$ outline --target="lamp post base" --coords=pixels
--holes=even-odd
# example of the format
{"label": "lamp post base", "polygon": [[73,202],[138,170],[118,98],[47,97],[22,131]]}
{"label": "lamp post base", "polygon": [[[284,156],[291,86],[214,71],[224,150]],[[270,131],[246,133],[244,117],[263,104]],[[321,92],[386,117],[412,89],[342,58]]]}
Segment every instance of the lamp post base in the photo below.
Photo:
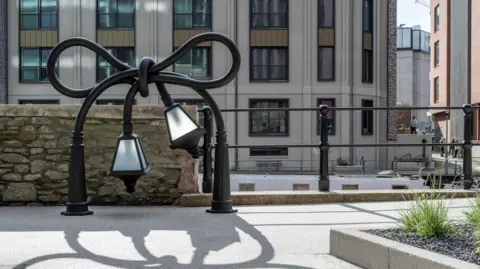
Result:
{"label": "lamp post base", "polygon": [[66,207],[66,211],[61,212],[61,215],[66,216],[81,216],[92,215],[93,213],[93,211],[89,211],[88,209],[88,205],[85,201],[85,203],[67,203]]}
{"label": "lamp post base", "polygon": [[207,209],[206,211],[207,213],[218,214],[229,214],[238,212],[238,210],[232,208],[232,201],[226,202],[211,201],[211,209]]}

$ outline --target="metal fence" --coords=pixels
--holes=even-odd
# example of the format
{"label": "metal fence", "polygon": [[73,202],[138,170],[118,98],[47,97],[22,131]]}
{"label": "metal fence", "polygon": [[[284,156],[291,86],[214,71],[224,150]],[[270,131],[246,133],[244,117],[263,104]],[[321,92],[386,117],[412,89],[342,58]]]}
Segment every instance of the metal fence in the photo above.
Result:
{"label": "metal fence", "polygon": [[[309,111],[318,113],[318,126],[319,144],[235,145],[229,145],[229,148],[237,150],[263,148],[267,147],[272,149],[285,148],[291,149],[310,148],[319,155],[318,160],[298,160],[271,158],[263,160],[241,160],[237,158],[230,165],[232,173],[279,173],[310,174],[319,175],[319,190],[328,190],[328,183],[329,175],[347,173],[360,175],[377,173],[388,167],[391,173],[398,173],[407,166],[413,167],[411,173],[417,173],[420,168],[447,170],[453,175],[460,173],[466,189],[470,188],[472,180],[472,147],[475,146],[472,141],[473,124],[472,119],[472,111],[480,108],[467,105],[460,107],[434,107],[438,111],[458,111],[463,112],[463,138],[451,141],[441,141],[437,131],[428,139],[418,139],[418,143],[330,143],[329,135],[332,131],[332,113],[340,113],[344,111],[361,111],[363,118],[366,114],[381,111],[390,113],[403,110],[419,110],[430,111],[430,107],[374,107],[370,106],[362,107],[329,107],[323,104],[316,108],[287,108],[283,107],[267,108],[245,108],[223,109],[223,113],[256,112],[298,112]],[[330,159],[332,150],[346,148],[361,149],[376,148],[380,147],[387,148],[409,148],[422,149],[418,154],[407,153],[398,155],[392,160],[384,160],[370,159],[364,156],[342,160],[340,157],[336,159]],[[216,147],[212,145],[213,129],[213,122],[209,106],[198,111],[203,113],[203,125],[207,131],[203,140],[201,166],[200,171],[207,180],[212,178],[213,164],[212,150]],[[449,155],[451,151],[459,150],[457,158]],[[440,130],[444,133],[449,134],[447,124],[447,131]]]}

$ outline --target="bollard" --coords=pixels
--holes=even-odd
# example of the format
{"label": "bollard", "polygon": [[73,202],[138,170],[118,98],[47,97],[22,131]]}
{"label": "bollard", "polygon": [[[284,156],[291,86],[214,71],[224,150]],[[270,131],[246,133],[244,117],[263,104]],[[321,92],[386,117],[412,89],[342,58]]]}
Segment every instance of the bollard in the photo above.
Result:
{"label": "bollard", "polygon": [[320,108],[320,121],[321,129],[320,136],[321,134],[319,147],[320,149],[320,168],[319,187],[319,191],[323,191],[325,192],[329,191],[329,181],[328,162],[329,164],[328,155],[329,150],[328,137],[328,105],[320,105],[319,110]]}
{"label": "bollard", "polygon": [[463,149],[464,147],[463,163],[464,189],[467,190],[471,189],[473,183],[472,172],[472,105],[468,104],[463,106],[464,116],[464,142]]}
{"label": "bollard", "polygon": [[201,110],[204,115],[204,129],[207,131],[204,135],[203,148],[203,176],[202,189],[203,193],[212,193],[213,187],[213,181],[212,177],[213,173],[212,164],[213,163],[212,156],[212,146],[211,142],[213,134],[213,125],[212,112],[210,107],[206,106]]}

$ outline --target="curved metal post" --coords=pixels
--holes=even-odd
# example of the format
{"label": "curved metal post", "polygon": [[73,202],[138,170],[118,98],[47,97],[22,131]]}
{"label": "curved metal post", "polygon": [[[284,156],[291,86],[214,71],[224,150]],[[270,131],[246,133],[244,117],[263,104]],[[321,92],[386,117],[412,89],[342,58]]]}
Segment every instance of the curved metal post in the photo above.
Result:
{"label": "curved metal post", "polygon": [[[132,85],[126,97],[124,108],[123,133],[131,133],[133,129],[131,118],[131,112],[135,96],[139,92],[144,97],[148,97],[148,83],[155,83],[165,105],[170,105],[173,101],[165,88],[164,83],[190,87],[199,93],[211,107],[217,126],[217,145],[215,167],[215,183],[212,204],[212,209],[208,212],[217,213],[227,213],[236,212],[232,207],[230,188],[228,153],[228,146],[224,121],[217,104],[206,90],[225,86],[233,80],[239,71],[241,60],[240,53],[234,42],[225,35],[218,33],[203,33],[192,38],[162,62],[156,64],[149,58],[142,59],[139,68],[133,68],[123,63],[114,57],[103,47],[85,38],[77,37],[65,40],[57,44],[50,53],[47,63],[47,73],[50,82],[55,89],[66,96],[74,98],[86,98],[78,113],[72,135],[72,143],[70,153],[70,164],[68,184],[68,197],[66,210],[62,215],[89,215],[94,213],[88,209],[86,189],[83,137],[83,127],[88,111],[98,97],[109,87],[120,84],[128,84]],[[75,46],[79,46],[87,48],[95,52],[119,71],[96,86],[86,89],[74,89],[67,86],[62,83],[55,72],[55,65],[60,54],[66,49]],[[199,44],[208,41],[216,41],[225,45],[232,54],[232,67],[224,76],[211,80],[198,80],[174,73],[162,71],[170,66]]]}

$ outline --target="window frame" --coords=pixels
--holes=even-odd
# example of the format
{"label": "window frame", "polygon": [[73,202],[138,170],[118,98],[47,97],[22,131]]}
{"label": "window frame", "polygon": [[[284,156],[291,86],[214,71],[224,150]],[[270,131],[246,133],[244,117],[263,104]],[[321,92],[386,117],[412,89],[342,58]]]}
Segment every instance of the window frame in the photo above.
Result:
{"label": "window frame", "polygon": [[[268,13],[254,13],[252,8],[253,6],[253,2],[257,0],[250,0],[249,3],[249,25],[250,29],[289,29],[289,22],[290,22],[289,18],[290,10],[289,11],[290,5],[289,0],[281,0],[286,2],[286,13],[272,13],[271,14],[270,9]],[[270,26],[253,26],[253,15],[255,15],[256,14],[260,14],[267,15],[269,20],[268,20],[270,25],[270,15],[275,14],[285,14],[286,21],[285,23],[285,27],[273,27],[269,25]],[[268,5],[270,8],[271,1],[273,0],[268,0]]]}
{"label": "window frame", "polygon": [[434,9],[434,32],[437,32],[440,28],[440,6],[438,3],[437,5]]}
{"label": "window frame", "polygon": [[[107,47],[103,47],[108,50],[110,49],[114,49],[114,51],[113,56],[118,59],[117,54],[118,56],[117,49],[124,49],[126,48],[133,49],[134,66],[131,67],[135,67],[136,65],[136,48],[134,45],[133,47],[127,46],[119,46],[113,47],[109,46]],[[101,55],[100,57],[97,53],[96,58],[96,81],[97,83],[102,82],[99,80],[100,64],[99,66]],[[115,70],[115,71],[112,75],[117,73],[118,71],[118,69],[112,66]],[[110,65],[112,64],[108,63],[105,59],[105,61]]]}
{"label": "window frame", "polygon": [[[55,15],[55,19],[56,27],[41,27],[41,16],[43,12],[41,12],[41,4],[43,0],[36,0],[37,8],[37,12],[35,13],[22,13],[22,4],[24,0],[19,0],[18,5],[19,3],[18,10],[19,18],[18,23],[19,29],[20,31],[25,30],[54,30],[52,29],[58,30],[59,26],[59,0],[55,0],[56,5],[56,9],[54,13],[44,13],[46,14],[50,14]],[[35,28],[24,28],[23,25],[23,16],[25,15],[36,15],[37,17],[37,27]]]}
{"label": "window frame", "polygon": [[[280,83],[289,82],[289,55],[290,57],[289,51],[289,47],[287,46],[281,46],[277,47],[273,46],[250,46],[250,50],[249,67],[250,71],[249,74],[249,78],[250,82],[273,82]],[[271,51],[274,49],[281,49],[285,50],[286,54],[286,60],[287,60],[285,65],[286,74],[286,78],[284,79],[271,79],[271,69],[272,65],[268,64],[268,79],[253,79],[254,70],[253,66],[265,66],[263,65],[253,65],[253,50],[256,49],[267,49],[269,50],[268,57],[268,61],[270,64]],[[282,65],[277,65],[280,66],[284,66]]]}
{"label": "window frame", "polygon": [[440,95],[439,90],[440,92],[440,83],[439,78],[438,76],[434,78],[434,89],[433,98],[434,104],[438,104],[439,103]]}
{"label": "window frame", "polygon": [[[287,158],[289,155],[289,149],[288,147],[278,148],[274,148],[266,146],[267,147],[261,148],[249,148],[249,157],[258,158],[268,157],[281,158]],[[281,151],[285,151],[287,153],[284,155],[281,154],[277,155],[273,154],[261,155],[252,155],[252,151],[264,151],[268,152],[277,151],[281,153],[283,152]]]}
{"label": "window frame", "polygon": [[[24,57],[23,56],[23,50],[25,49],[32,50],[36,50],[38,51],[38,55],[39,65],[37,66],[36,67],[39,74],[38,78],[40,79],[41,69],[45,68],[46,70],[47,66],[48,65],[42,66],[42,50],[53,50],[53,47],[20,47],[19,50],[19,83],[22,84],[41,84],[50,83],[49,79],[48,81],[48,75],[46,80],[39,80],[33,81],[23,80],[23,67],[22,62]],[[57,59],[56,67],[55,71],[56,71],[58,77],[59,75],[59,62]],[[29,67],[32,68],[34,67]]]}
{"label": "window frame", "polygon": [[50,105],[58,105],[60,104],[60,100],[58,99],[19,99],[18,102],[19,105],[43,105],[41,104]]}
{"label": "window frame", "polygon": [[[320,23],[320,1],[326,1],[324,0],[318,0],[317,3],[318,4],[317,11],[317,23],[318,29],[333,29],[334,33],[334,45],[332,46],[319,45],[320,36],[317,37],[317,46],[318,44],[317,53],[317,81],[323,82],[328,81],[336,81],[336,71],[335,73],[336,65],[336,51],[335,47],[336,43],[336,36],[335,32],[336,28],[336,0],[330,0],[334,3],[332,8],[333,10],[332,26],[322,26]],[[320,49],[332,49],[332,61],[331,65],[332,71],[332,78],[323,78],[320,73],[321,67],[320,69],[321,64],[320,59]],[[320,31],[317,31],[318,36]]]}
{"label": "window frame", "polygon": [[[177,14],[186,15],[190,15],[192,18],[192,27],[177,27],[175,21],[175,16],[177,15],[175,7],[175,0],[172,1],[173,6],[172,8],[173,10],[172,15],[173,13],[172,20],[173,30],[197,29],[212,29],[213,25],[213,0],[206,0],[209,1],[209,8],[207,13],[206,13],[209,18],[208,19],[208,26],[206,27],[194,27],[193,24],[193,18],[194,14],[200,14],[197,12],[193,12],[193,8],[191,13],[179,13]],[[199,0],[191,0],[192,2],[192,9],[194,5],[193,3]]]}
{"label": "window frame", "polygon": [[[364,136],[372,136],[374,133],[374,120],[375,122],[374,115],[374,110],[364,110],[362,109],[361,120],[361,135]],[[363,108],[368,107],[374,107],[374,100],[370,99],[362,99],[362,108]],[[364,131],[364,125],[369,123],[368,121],[365,123],[364,120],[365,114],[368,119],[370,119],[371,124],[366,127],[367,131]],[[372,106],[366,106],[367,102],[372,104],[370,105]]]}
{"label": "window frame", "polygon": [[[201,49],[206,49],[208,54],[207,57],[208,58],[207,63],[207,76],[204,77],[200,76],[196,76],[190,78],[203,79],[211,79],[213,76],[213,51],[212,47],[204,46],[206,47],[201,46],[197,46],[192,49],[192,50]],[[176,69],[175,67],[178,61],[178,59],[172,66],[172,68],[173,72],[177,72],[174,70]],[[173,51],[176,51],[177,47],[173,47]]]}
{"label": "window frame", "polygon": [[[119,13],[118,10],[118,0],[115,0],[116,5],[117,9],[117,12],[111,13],[100,13],[99,10],[100,0],[96,0],[96,29],[99,30],[106,30],[104,29],[110,30],[114,29],[125,30],[135,30],[136,28],[136,8],[137,0],[132,0],[134,1],[133,3],[134,9],[132,13]],[[133,27],[118,27],[118,18],[119,14],[132,14],[133,18],[132,19],[133,23]],[[101,27],[99,21],[100,23],[100,16],[103,15],[108,15],[111,14],[115,14],[116,19],[115,22],[115,27]]]}
{"label": "window frame", "polygon": [[[374,17],[373,10],[374,12],[373,6],[374,0],[363,0],[362,5],[362,83],[370,84],[374,84],[374,41],[373,43],[374,37]],[[369,2],[370,6],[369,7],[369,11],[370,17],[368,18],[369,30],[365,30],[365,7],[364,9],[365,2]],[[365,33],[370,33],[370,39],[371,49],[365,49]],[[366,54],[369,54],[367,58]]]}
{"label": "window frame", "polygon": [[434,66],[435,68],[439,66],[440,62],[439,53],[440,55],[440,46],[439,48],[440,44],[438,39],[434,44]]}
{"label": "window frame", "polygon": [[[289,122],[290,118],[288,109],[285,112],[285,132],[262,132],[264,133],[257,132],[253,132],[253,113],[256,111],[249,111],[248,116],[249,133],[249,137],[286,137],[290,136]],[[253,103],[258,102],[263,102],[274,103],[285,102],[287,107],[285,108],[289,108],[290,104],[290,100],[287,98],[249,98],[249,108],[253,108]],[[270,113],[273,111],[268,111],[268,120],[270,120]]]}
{"label": "window frame", "polygon": [[[330,136],[335,136],[336,134],[336,115],[335,110],[330,110],[328,111],[332,113],[332,119],[330,119],[332,122],[332,131],[329,131],[328,134]],[[322,103],[320,102],[325,101],[329,102],[328,101],[332,102],[332,106],[329,106],[329,108],[331,107],[335,107],[336,105],[336,98],[318,98],[316,99],[317,109]],[[321,129],[320,114],[320,110],[317,110],[316,115],[317,113],[317,136],[320,136],[321,134]]]}

